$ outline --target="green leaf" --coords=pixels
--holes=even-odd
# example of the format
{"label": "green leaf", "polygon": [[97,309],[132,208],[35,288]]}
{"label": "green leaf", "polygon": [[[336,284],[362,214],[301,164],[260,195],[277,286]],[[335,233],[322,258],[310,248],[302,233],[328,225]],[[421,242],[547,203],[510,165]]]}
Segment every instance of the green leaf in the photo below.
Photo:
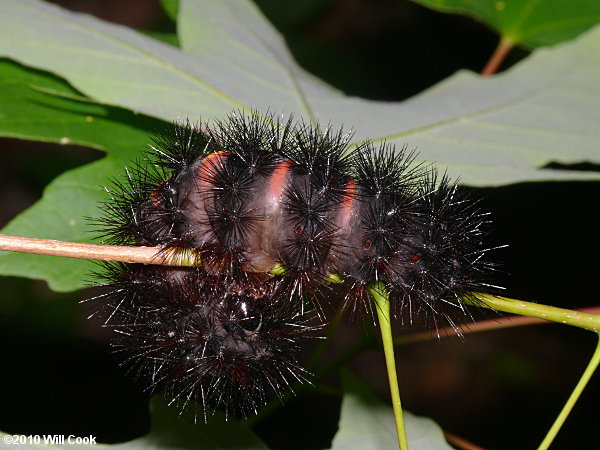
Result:
{"label": "green leaf", "polygon": [[[77,169],[63,173],[48,185],[41,200],[13,220],[0,231],[4,234],[64,240],[78,242],[89,242],[93,240],[92,228],[84,217],[99,217],[99,202],[107,198],[101,187],[107,184],[109,178],[121,173],[126,163],[135,157],[148,143],[148,130],[164,128],[163,122],[116,108],[91,103],[63,81],[48,74],[25,68],[9,61],[0,60],[0,85],[5,87],[0,93],[0,136],[88,146],[108,152],[108,156],[101,160]],[[46,280],[53,290],[66,291],[84,287],[93,263],[82,260],[5,252],[0,252],[0,274],[20,276]],[[76,102],[72,97],[83,99]]]}
{"label": "green leaf", "polygon": [[176,33],[155,31],[151,30],[152,31],[145,31],[143,32],[145,35],[167,44],[175,47],[179,47],[179,42]]}
{"label": "green leaf", "polygon": [[154,116],[172,119],[176,117],[197,116],[199,108],[223,116],[235,107],[243,107],[242,102],[218,87],[218,79],[223,77],[217,61],[199,63],[177,49],[122,26],[107,23],[93,17],[64,10],[54,5],[32,0],[17,1],[9,0],[0,3],[0,17],[3,39],[9,35],[14,36],[1,43],[2,47],[8,44],[5,55],[37,68],[48,70],[64,77],[77,89],[102,102],[127,107],[137,112],[149,112]]}
{"label": "green leaf", "polygon": [[99,448],[126,450],[132,449],[192,449],[267,449],[266,445],[249,429],[243,421],[233,420],[226,421],[221,413],[208,418],[209,424],[202,423],[203,417],[195,418],[189,411],[181,415],[175,406],[168,406],[167,400],[160,396],[156,396],[151,399],[150,405],[151,415],[151,432],[146,436],[123,444],[99,446]]}
{"label": "green leaf", "polygon": [[[397,448],[398,444],[392,409],[377,398],[366,385],[345,370],[342,374],[342,388],[345,393],[342,403],[341,415],[338,431],[332,443],[332,450],[350,449],[373,450]],[[430,419],[416,416],[404,411],[404,418],[408,442],[410,450],[440,450],[453,448],[447,444],[440,426]]]}
{"label": "green leaf", "polygon": [[177,22],[177,18],[179,5],[179,0],[160,0],[161,5],[163,9],[169,18],[174,21]]}
{"label": "green leaf", "polygon": [[421,159],[434,161],[465,184],[487,186],[532,180],[599,179],[600,173],[545,168],[551,161],[566,164],[600,161],[597,145],[600,116],[600,28],[596,28],[574,42],[539,51],[506,73],[487,79],[463,70],[418,96],[403,102],[380,102],[348,97],[310,76],[295,63],[280,36],[251,2],[243,0],[182,0],[179,36],[183,50],[168,46],[128,29],[33,0],[6,0],[0,3],[0,53],[30,65],[50,71],[66,79],[77,89],[98,101],[117,105],[165,119],[196,117],[221,118],[235,108],[267,110],[354,128],[356,142],[369,138],[419,149]]}
{"label": "green leaf", "polygon": [[[44,448],[55,450],[88,449],[105,450],[153,450],[174,449],[182,450],[211,449],[267,449],[266,445],[241,421],[231,420],[226,422],[221,415],[210,416],[208,424],[196,423],[191,414],[187,413],[180,415],[176,407],[169,407],[166,400],[162,397],[157,396],[152,398],[150,403],[151,417],[151,429],[150,434],[125,443],[108,445],[104,444],[94,445],[77,445],[73,444],[55,445],[14,445],[20,449],[29,450]],[[7,434],[0,432],[0,439],[4,441]]]}
{"label": "green leaf", "polygon": [[600,3],[596,0],[449,0],[411,0],[438,11],[467,14],[485,23],[499,32],[501,36],[508,38],[514,43],[533,48],[540,46],[553,45],[564,41],[571,40],[600,22]]}
{"label": "green leaf", "polygon": [[[45,190],[41,200],[11,221],[1,232],[3,234],[61,240],[75,242],[91,242],[95,234],[89,232],[93,227],[85,217],[98,217],[98,203],[107,199],[99,187],[106,183],[109,175],[123,169],[123,164],[115,164],[114,160],[107,158],[81,168],[66,172],[54,180]],[[90,273],[95,269],[94,264],[90,261],[67,258],[8,252],[0,252],[0,275],[23,276],[47,281],[51,289],[60,292],[64,292],[84,288],[91,280]]]}
{"label": "green leaf", "polygon": [[[139,149],[131,145],[139,145],[141,136],[147,136],[149,126],[160,127],[162,122],[142,117],[138,118],[128,111],[99,104],[88,99],[63,80],[45,72],[34,70],[5,59],[0,59],[0,132],[0,136],[65,144],[75,144],[111,152],[122,159],[127,159],[137,154]],[[131,128],[136,130],[137,140],[132,141]],[[129,121],[129,125],[122,124]]]}

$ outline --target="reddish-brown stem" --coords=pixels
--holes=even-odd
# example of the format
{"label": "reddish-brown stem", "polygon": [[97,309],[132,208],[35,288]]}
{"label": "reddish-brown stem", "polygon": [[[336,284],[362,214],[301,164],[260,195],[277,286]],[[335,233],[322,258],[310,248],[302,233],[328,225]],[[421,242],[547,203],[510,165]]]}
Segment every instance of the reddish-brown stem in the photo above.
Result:
{"label": "reddish-brown stem", "polygon": [[481,75],[485,76],[489,76],[493,74],[497,71],[504,60],[508,54],[514,46],[514,42],[509,38],[503,37],[498,44],[494,52],[487,63],[483,70],[482,69]]}
{"label": "reddish-brown stem", "polygon": [[[462,335],[486,331],[538,324],[551,323],[547,320],[525,316],[511,316],[498,319],[487,320],[465,325],[461,331]],[[395,345],[402,345],[427,341],[434,339],[447,337],[458,336],[457,330],[451,327],[447,327],[439,330],[434,336],[431,332],[422,332],[396,337],[394,340]],[[594,314],[600,314],[600,306],[593,307],[574,309],[576,311]]]}
{"label": "reddish-brown stem", "polygon": [[485,450],[477,445],[470,442],[465,439],[444,430],[444,435],[447,441],[456,447],[462,450]]}
{"label": "reddish-brown stem", "polygon": [[83,243],[68,242],[53,240],[0,235],[0,250],[46,255],[98,260],[163,265],[190,265],[180,256],[157,247],[137,247],[102,245]]}

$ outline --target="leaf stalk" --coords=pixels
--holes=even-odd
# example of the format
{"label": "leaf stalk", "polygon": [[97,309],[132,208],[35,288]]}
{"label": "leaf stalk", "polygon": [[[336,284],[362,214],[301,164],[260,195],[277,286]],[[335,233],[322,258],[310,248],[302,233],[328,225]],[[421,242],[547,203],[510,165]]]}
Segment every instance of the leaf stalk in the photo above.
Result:
{"label": "leaf stalk", "polygon": [[511,51],[515,44],[513,40],[505,36],[502,37],[492,55],[484,68],[481,73],[481,75],[486,77],[491,75],[497,72],[503,62],[510,51]]}
{"label": "leaf stalk", "polygon": [[379,322],[388,376],[398,440],[400,450],[408,450],[408,442],[407,442],[404,422],[396,369],[394,353],[394,344],[391,326],[390,307],[389,299],[385,285],[379,281],[369,284],[368,290],[376,305],[376,309]]}
{"label": "leaf stalk", "polygon": [[542,442],[538,448],[540,450],[545,450],[549,448],[580,396],[600,363],[600,332],[598,335],[598,342],[595,351],[582,376],[550,429]]}
{"label": "leaf stalk", "polygon": [[538,318],[550,321],[569,325],[589,330],[599,334],[600,330],[600,314],[595,314],[550,306],[526,301],[480,293],[474,293],[475,300],[467,298],[462,299],[467,303],[476,306],[482,306],[494,310]]}

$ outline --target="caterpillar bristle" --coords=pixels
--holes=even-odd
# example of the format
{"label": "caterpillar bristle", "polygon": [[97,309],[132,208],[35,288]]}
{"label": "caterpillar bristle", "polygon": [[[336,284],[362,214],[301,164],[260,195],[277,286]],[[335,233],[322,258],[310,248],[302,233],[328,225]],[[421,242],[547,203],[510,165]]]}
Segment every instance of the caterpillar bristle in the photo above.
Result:
{"label": "caterpillar bristle", "polygon": [[210,134],[215,143],[215,150],[232,154],[230,164],[236,164],[239,171],[243,171],[251,182],[254,176],[268,177],[279,161],[282,149],[288,141],[291,130],[292,118],[290,117],[286,123],[282,123],[272,115],[261,117],[256,115],[248,116],[241,114],[232,114],[227,121],[217,122],[215,128],[210,130]]}
{"label": "caterpillar bristle", "polygon": [[[416,161],[416,153],[384,143],[377,145],[367,142],[350,150],[350,133],[284,120],[269,114],[235,112],[222,122],[176,125],[171,134],[162,133],[140,160],[128,169],[124,180],[115,180],[107,190],[112,199],[103,205],[105,216],[97,221],[105,239],[109,243],[161,247],[167,256],[191,250],[199,266],[184,268],[113,263],[101,266],[102,292],[92,301],[98,305],[96,315],[119,334],[116,345],[126,356],[126,364],[148,380],[151,389],[160,389],[181,404],[200,403],[205,415],[218,408],[233,416],[248,416],[273,397],[280,397],[290,385],[310,378],[295,358],[302,341],[318,332],[325,322],[329,311],[340,299],[356,321],[374,313],[370,291],[375,281],[384,283],[395,316],[411,323],[418,320],[436,329],[448,323],[460,333],[460,322],[472,316],[464,299],[476,300],[472,292],[495,292],[487,277],[496,268],[487,255],[492,250],[482,243],[489,231],[489,217],[455,184],[432,168]],[[332,274],[344,283],[334,289],[328,287]],[[310,325],[317,316],[322,325]]]}
{"label": "caterpillar bristle", "polygon": [[446,323],[452,326],[460,334],[459,316],[472,319],[470,309],[466,306],[465,297],[473,301],[476,297],[471,293],[491,291],[485,282],[494,264],[485,260],[486,252],[483,242],[489,232],[487,214],[480,212],[476,203],[460,187],[452,183],[444,174],[440,179],[435,171],[431,171],[423,179],[413,205],[411,238],[404,247],[397,262],[395,270],[405,274],[405,285],[400,287],[399,294],[404,300],[398,303],[399,308],[409,311],[408,316],[411,321],[416,317],[422,317],[429,326],[436,329]]}
{"label": "caterpillar bristle", "polygon": [[151,151],[145,153],[148,163],[160,170],[181,171],[191,166],[197,159],[199,155],[208,153],[211,139],[206,129],[202,123],[192,124],[189,120],[183,123],[175,123],[173,127],[157,132],[150,146]]}
{"label": "caterpillar bristle", "polygon": [[[281,397],[290,381],[290,373],[295,375],[293,382],[306,380],[309,376],[300,367],[294,356],[298,349],[298,341],[313,333],[314,328],[306,323],[312,318],[310,311],[303,315],[295,311],[293,306],[272,296],[272,292],[250,293],[241,291],[241,286],[224,293],[214,289],[215,280],[207,273],[202,274],[205,283],[192,283],[199,274],[197,270],[191,270],[188,277],[152,280],[153,288],[146,290],[125,322],[118,324],[119,337],[115,344],[117,349],[126,355],[126,365],[148,381],[152,390],[161,389],[174,399],[186,399],[201,403],[206,410],[221,409],[228,415],[244,418],[275,396]],[[136,272],[128,279],[121,278],[120,286],[142,278],[140,272]]]}
{"label": "caterpillar bristle", "polygon": [[407,152],[406,145],[399,149],[385,142],[378,146],[368,142],[362,145],[354,152],[352,164],[354,177],[361,186],[368,197],[391,197],[404,196],[410,198],[421,183],[427,171],[426,167],[416,162],[416,151]]}

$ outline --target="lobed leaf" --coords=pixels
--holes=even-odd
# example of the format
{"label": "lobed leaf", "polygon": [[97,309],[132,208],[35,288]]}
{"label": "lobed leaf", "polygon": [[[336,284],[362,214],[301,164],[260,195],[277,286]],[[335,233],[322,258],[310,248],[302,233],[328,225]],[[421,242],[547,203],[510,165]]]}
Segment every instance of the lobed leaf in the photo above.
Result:
{"label": "lobed leaf", "polygon": [[[295,63],[278,32],[266,21],[254,4],[244,0],[182,0],[178,34],[182,49],[163,44],[135,31],[33,0],[0,2],[0,52],[24,63],[55,72],[57,77],[6,61],[0,63],[0,80],[5,88],[0,94],[0,136],[84,145],[108,152],[108,157],[60,176],[48,186],[41,200],[5,227],[2,233],[83,242],[93,239],[84,217],[98,217],[98,201],[105,198],[100,187],[111,177],[122,175],[125,162],[134,158],[149,140],[148,135],[164,123],[105,103],[122,105],[131,110],[166,119],[201,116],[219,118],[235,107],[291,112],[310,120],[332,121],[332,126],[354,125],[355,143],[368,138],[419,147],[421,158],[434,161],[464,183],[474,185],[497,185],[531,180],[600,179],[599,172],[547,169],[549,163],[600,162],[598,148],[600,109],[600,28],[594,29],[573,42],[539,51],[511,70],[486,80],[465,70],[406,102],[378,102],[344,96],[305,72]],[[92,263],[62,258],[0,253],[0,273],[44,279],[56,290],[63,291],[81,288]]]}
{"label": "lobed leaf", "polygon": [[599,179],[598,171],[551,170],[546,166],[552,162],[567,164],[599,161],[597,124],[600,118],[600,28],[596,28],[573,42],[538,51],[508,72],[488,79],[463,70],[418,96],[403,102],[379,102],[346,96],[309,75],[294,62],[283,40],[252,3],[245,0],[184,0],[180,2],[179,36],[183,50],[166,45],[129,29],[33,0],[5,0],[0,6],[0,54],[64,77],[78,90],[100,102],[116,105],[164,119],[209,117],[221,118],[235,108],[292,113],[309,120],[355,128],[354,142],[371,139],[418,147],[422,159],[436,161],[465,184],[487,186],[534,180]]}

